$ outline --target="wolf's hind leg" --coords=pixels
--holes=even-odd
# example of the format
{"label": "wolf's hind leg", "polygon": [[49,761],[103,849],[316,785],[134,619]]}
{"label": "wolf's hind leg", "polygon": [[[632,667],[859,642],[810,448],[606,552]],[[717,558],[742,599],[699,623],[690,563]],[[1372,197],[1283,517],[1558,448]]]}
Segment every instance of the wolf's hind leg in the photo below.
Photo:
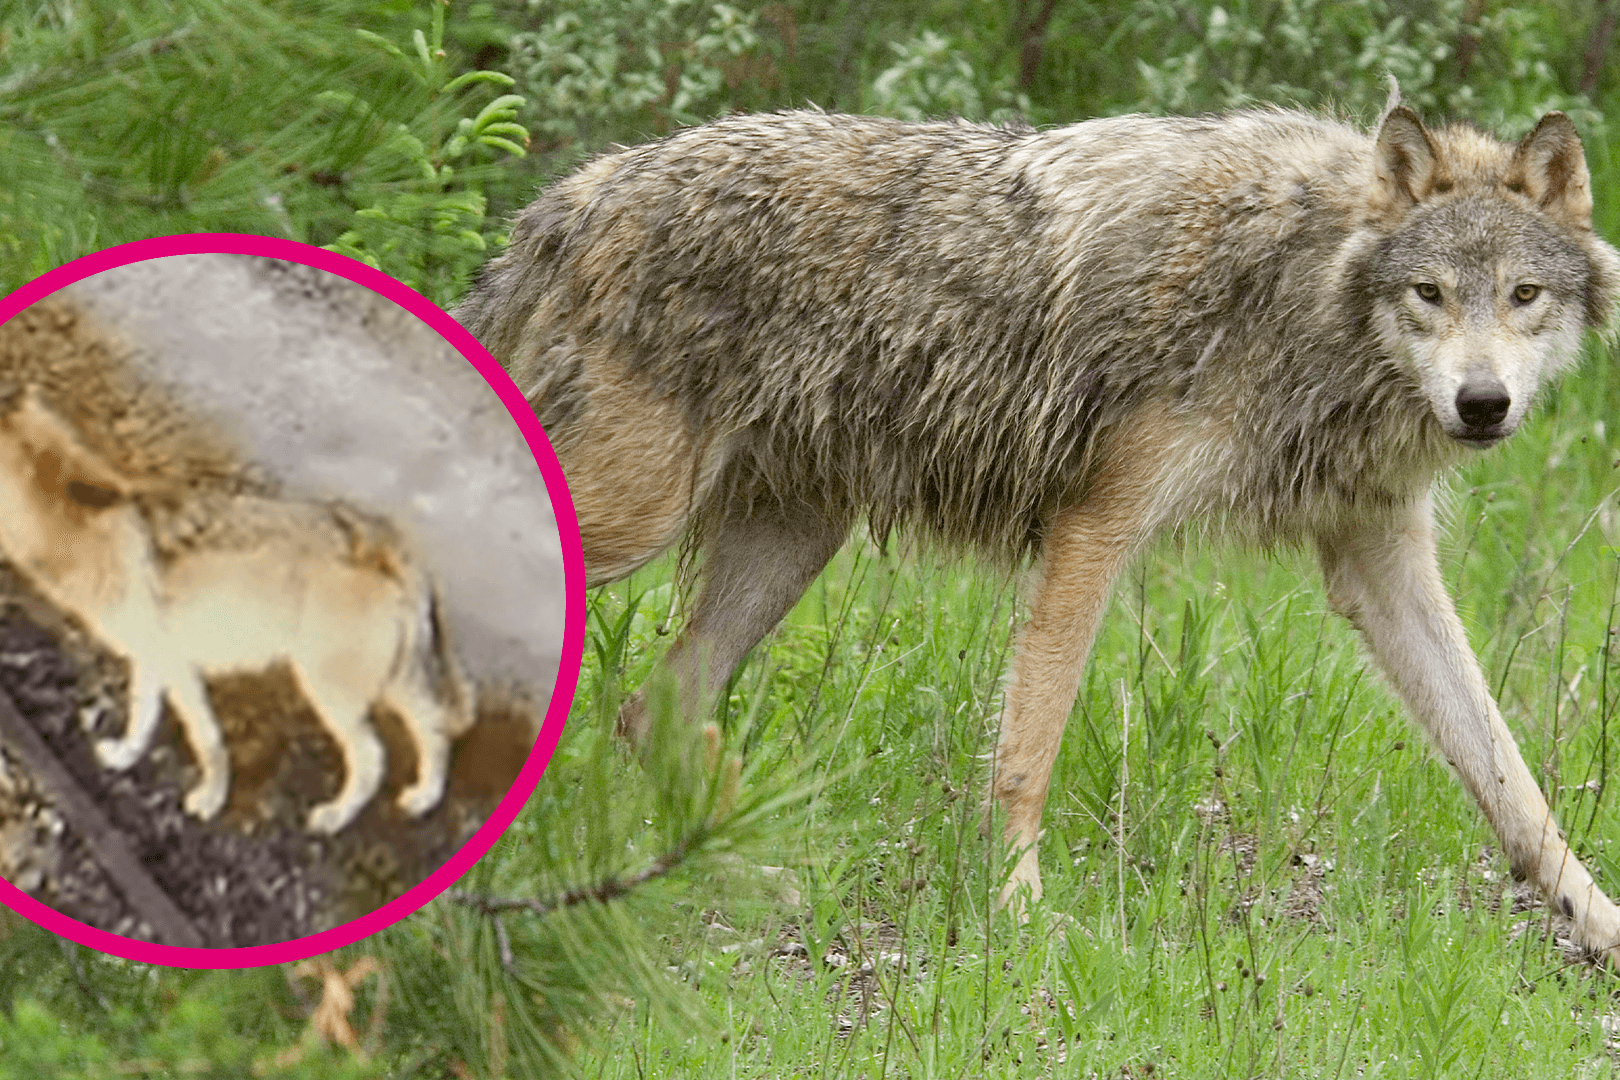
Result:
{"label": "wolf's hind leg", "polygon": [[329,801],[312,808],[307,819],[308,827],[315,832],[336,833],[352,821],[381,787],[385,769],[385,751],[369,720],[370,702],[366,695],[356,692],[341,671],[329,675],[304,669],[294,662],[291,667],[296,680],[328,733],[339,746],[344,766],[344,779],[338,793]]}
{"label": "wolf's hind leg", "polygon": [[[764,498],[723,518],[706,538],[702,588],[689,621],[648,681],[672,680],[683,716],[691,720],[705,718],[732,673],[749,651],[782,619],[841,546],[849,530],[849,513],[803,503],[786,504]],[[619,731],[637,745],[646,738],[648,723],[644,689],[625,702],[619,720]]]}
{"label": "wolf's hind leg", "polygon": [[1514,870],[1534,882],[1552,906],[1572,921],[1577,942],[1620,965],[1620,913],[1571,852],[1513,738],[1503,722],[1440,577],[1436,559],[1430,502],[1426,499],[1389,518],[1316,538],[1331,604],[1357,627],[1414,718],[1425,728],[1493,826]]}
{"label": "wolf's hind leg", "polygon": [[465,727],[434,694],[421,678],[414,675],[399,680],[384,690],[384,698],[399,716],[411,740],[416,757],[416,776],[414,781],[402,789],[397,798],[397,805],[410,817],[420,817],[443,799],[449,766],[451,736]]}
{"label": "wolf's hind leg", "polygon": [[580,422],[557,436],[559,461],[566,476],[579,527],[588,588],[622,578],[663,552],[686,532],[693,508],[701,500],[718,466],[718,455],[711,453],[712,440],[693,433],[677,401],[642,384],[608,361],[598,360],[590,365],[589,410]]}

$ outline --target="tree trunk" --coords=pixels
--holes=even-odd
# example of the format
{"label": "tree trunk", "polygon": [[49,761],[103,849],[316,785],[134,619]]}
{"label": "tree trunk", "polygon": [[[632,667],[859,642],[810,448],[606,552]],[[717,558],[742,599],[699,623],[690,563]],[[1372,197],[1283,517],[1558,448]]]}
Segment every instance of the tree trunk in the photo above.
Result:
{"label": "tree trunk", "polygon": [[1620,4],[1615,0],[1603,0],[1598,10],[1597,17],[1590,34],[1584,58],[1583,70],[1578,89],[1580,93],[1590,99],[1595,97],[1601,78],[1609,45],[1620,28]]}
{"label": "tree trunk", "polygon": [[1026,90],[1030,89],[1043,54],[1044,38],[1058,0],[1042,0],[1039,11],[1031,13],[1032,0],[1015,0],[1014,15],[1014,27],[1020,50],[1019,78],[1021,87]]}

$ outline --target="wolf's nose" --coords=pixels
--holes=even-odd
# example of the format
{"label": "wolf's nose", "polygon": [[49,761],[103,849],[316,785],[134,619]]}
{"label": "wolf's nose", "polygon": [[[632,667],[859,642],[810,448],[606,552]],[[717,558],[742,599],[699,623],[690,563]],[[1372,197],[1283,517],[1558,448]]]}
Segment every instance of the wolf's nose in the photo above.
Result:
{"label": "wolf's nose", "polygon": [[1470,427],[1478,429],[1493,427],[1505,418],[1511,406],[1511,398],[1504,384],[1494,375],[1484,374],[1467,378],[1459,389],[1455,401],[1456,409],[1462,421]]}

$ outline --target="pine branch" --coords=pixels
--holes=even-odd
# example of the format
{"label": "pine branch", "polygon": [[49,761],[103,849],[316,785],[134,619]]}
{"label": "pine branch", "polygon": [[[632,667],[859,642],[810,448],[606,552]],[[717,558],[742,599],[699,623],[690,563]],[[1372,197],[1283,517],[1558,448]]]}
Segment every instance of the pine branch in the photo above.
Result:
{"label": "pine branch", "polygon": [[[15,100],[25,95],[63,86],[84,85],[96,77],[121,69],[127,61],[143,61],[173,48],[196,31],[196,23],[187,23],[172,30],[143,39],[93,59],[83,67],[62,64],[30,67],[15,72],[0,82],[0,95]],[[0,118],[19,119],[28,115],[30,103],[0,105]]]}
{"label": "pine branch", "polygon": [[580,886],[549,898],[500,898],[459,890],[449,890],[445,896],[453,902],[470,907],[482,914],[493,915],[514,911],[523,911],[543,917],[561,909],[589,902],[606,903],[622,898],[647,883],[667,875],[684,863],[689,856],[691,845],[688,839],[635,873],[625,877],[616,875],[588,885]]}
{"label": "pine branch", "polygon": [[533,897],[500,898],[463,890],[448,890],[445,895],[447,899],[490,918],[495,929],[502,966],[510,971],[515,960],[510,941],[501,916],[511,911],[521,911],[543,918],[557,911],[585,903],[606,904],[623,898],[648,883],[668,875],[684,864],[694,850],[700,846],[711,830],[706,826],[687,834],[672,848],[635,873],[626,876],[614,875],[588,885],[579,886],[549,898]]}

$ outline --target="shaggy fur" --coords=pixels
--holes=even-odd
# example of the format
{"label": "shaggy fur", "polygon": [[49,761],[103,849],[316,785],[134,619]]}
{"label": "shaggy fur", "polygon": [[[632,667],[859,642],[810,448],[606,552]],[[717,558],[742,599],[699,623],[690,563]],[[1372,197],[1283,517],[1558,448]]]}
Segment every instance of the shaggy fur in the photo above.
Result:
{"label": "shaggy fur", "polygon": [[[1620,945],[1620,914],[1568,852],[1488,693],[1436,571],[1429,496],[1438,472],[1513,432],[1545,382],[1576,359],[1582,331],[1611,321],[1620,291],[1620,256],[1592,232],[1589,184],[1581,144],[1567,116],[1550,114],[1516,145],[1463,126],[1431,130],[1393,98],[1374,136],[1336,121],[1279,109],[1200,119],[1111,118],[1050,131],[797,113],[730,118],[599,157],[547,189],[516,221],[511,245],[456,315],[502,361],[531,402],[558,452],[578,510],[589,584],[616,579],[687,536],[706,552],[704,591],[662,668],[700,713],[744,655],[796,600],[863,513],[880,536],[899,525],[1008,564],[1033,555],[1042,567],[1010,680],[992,786],[1022,857],[1007,890],[1040,890],[1034,846],[1052,764],[1090,643],[1122,566],[1159,531],[1197,521],[1263,544],[1306,542],[1317,548],[1335,605],[1357,624],[1394,684],[1496,826],[1511,860],[1571,914],[1581,941],[1598,950]],[[646,722],[639,698],[622,717],[632,735]]]}

